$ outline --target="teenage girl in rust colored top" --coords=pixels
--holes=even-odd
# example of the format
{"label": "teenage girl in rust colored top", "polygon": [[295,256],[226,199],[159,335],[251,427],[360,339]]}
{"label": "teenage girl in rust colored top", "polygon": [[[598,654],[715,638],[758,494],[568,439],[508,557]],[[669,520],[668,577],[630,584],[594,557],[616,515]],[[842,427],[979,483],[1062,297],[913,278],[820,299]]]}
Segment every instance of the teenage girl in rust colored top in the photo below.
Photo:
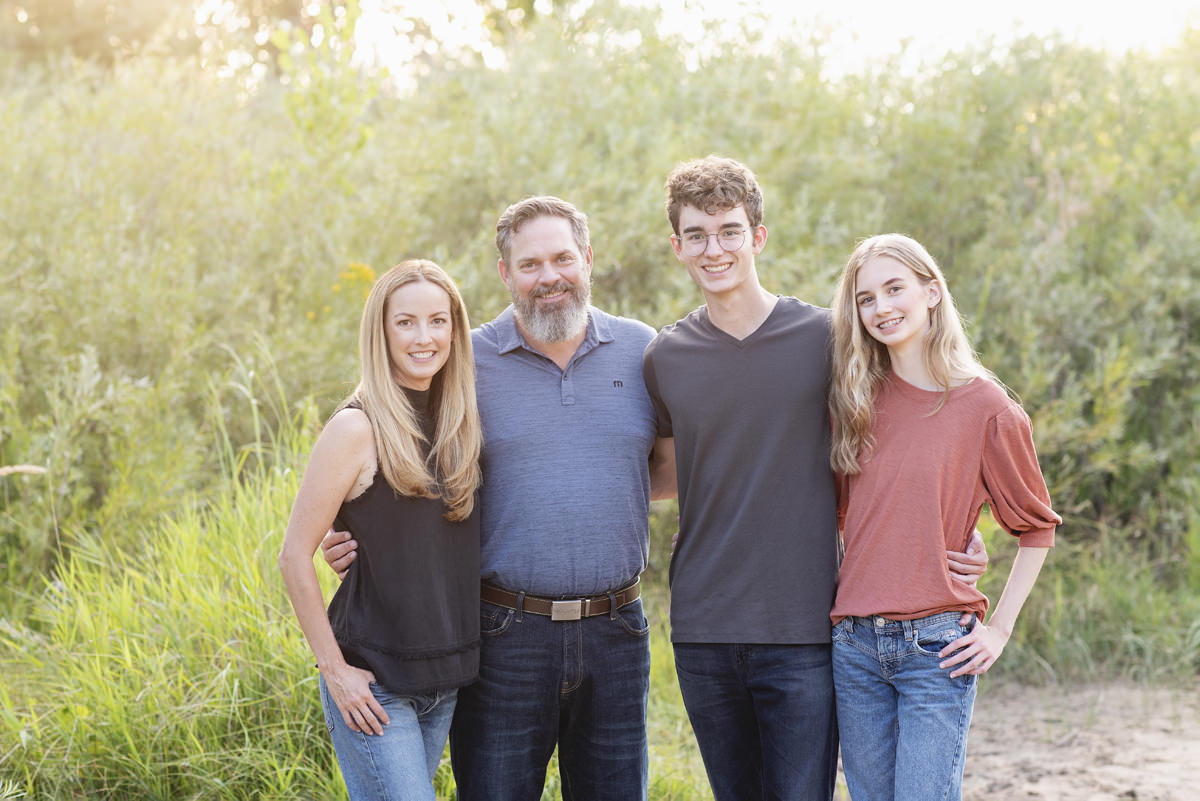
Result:
{"label": "teenage girl in rust colored top", "polygon": [[[834,305],[834,379],[831,397],[835,427],[831,461],[839,479],[839,520],[846,549],[833,611],[834,674],[843,763],[853,801],[960,799],[966,740],[978,678],[1001,654],[1047,554],[1060,518],[1053,512],[1034,450],[1029,417],[974,356],[941,270],[920,243],[897,233],[863,240],[843,270]],[[986,502],[998,523],[1020,539],[1020,547],[1002,597],[985,626],[988,599],[972,586],[949,580],[944,551],[963,549]],[[973,624],[959,624],[964,611],[974,616]]]}

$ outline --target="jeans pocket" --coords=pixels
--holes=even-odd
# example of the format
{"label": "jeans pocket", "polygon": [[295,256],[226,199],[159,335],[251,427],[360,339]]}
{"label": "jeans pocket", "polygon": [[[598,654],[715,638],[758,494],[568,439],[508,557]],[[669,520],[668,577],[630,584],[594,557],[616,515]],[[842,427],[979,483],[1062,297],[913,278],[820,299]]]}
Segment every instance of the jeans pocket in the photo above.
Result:
{"label": "jeans pocket", "polygon": [[942,621],[930,626],[923,626],[914,631],[914,648],[917,652],[932,656],[939,657],[940,651],[952,642],[965,635],[970,631],[969,627],[960,626],[956,620]]}
{"label": "jeans pocket", "polygon": [[481,636],[497,636],[503,633],[509,626],[515,616],[515,610],[510,609],[485,602],[481,603],[480,619],[480,630]]}
{"label": "jeans pocket", "polygon": [[644,615],[640,601],[636,601],[620,608],[617,612],[617,617],[623,627],[629,634],[639,638],[648,636],[650,627],[648,621]]}
{"label": "jeans pocket", "polygon": [[370,681],[368,687],[375,699],[381,705],[385,705],[391,702],[400,695],[393,692],[382,685],[375,681]]}

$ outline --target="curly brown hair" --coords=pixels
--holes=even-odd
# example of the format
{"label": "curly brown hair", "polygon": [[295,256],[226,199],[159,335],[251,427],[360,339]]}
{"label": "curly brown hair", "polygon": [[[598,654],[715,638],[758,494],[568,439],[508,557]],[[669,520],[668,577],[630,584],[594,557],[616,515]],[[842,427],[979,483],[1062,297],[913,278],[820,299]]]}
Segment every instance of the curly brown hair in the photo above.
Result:
{"label": "curly brown hair", "polygon": [[763,216],[763,195],[754,175],[746,166],[732,159],[711,155],[704,158],[680,164],[668,176],[665,186],[667,193],[666,210],[675,234],[679,235],[679,220],[683,206],[692,206],[708,214],[743,206],[751,228],[756,228],[761,224]]}

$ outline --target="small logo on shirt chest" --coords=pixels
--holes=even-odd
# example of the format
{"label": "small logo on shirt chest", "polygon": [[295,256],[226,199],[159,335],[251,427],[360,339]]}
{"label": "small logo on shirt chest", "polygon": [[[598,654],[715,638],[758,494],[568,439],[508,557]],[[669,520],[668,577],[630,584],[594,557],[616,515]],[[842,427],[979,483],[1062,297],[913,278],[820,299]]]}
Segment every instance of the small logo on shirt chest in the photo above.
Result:
{"label": "small logo on shirt chest", "polygon": [[620,380],[613,380],[612,384],[614,388],[620,388],[624,386],[622,381]]}

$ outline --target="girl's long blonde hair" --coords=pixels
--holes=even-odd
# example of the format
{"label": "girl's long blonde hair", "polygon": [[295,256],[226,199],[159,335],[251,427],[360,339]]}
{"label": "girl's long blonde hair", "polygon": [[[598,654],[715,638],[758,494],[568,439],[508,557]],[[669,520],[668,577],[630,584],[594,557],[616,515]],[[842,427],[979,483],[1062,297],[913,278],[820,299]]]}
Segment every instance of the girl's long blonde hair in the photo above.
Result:
{"label": "girl's long blonde hair", "polygon": [[893,258],[911,269],[924,286],[936,281],[941,299],[929,312],[929,329],[924,339],[922,354],[927,371],[944,393],[934,413],[944,404],[951,388],[971,378],[982,377],[1000,383],[979,361],[966,336],[961,319],[942,272],[933,258],[920,243],[903,234],[892,233],[874,236],[862,241],[852,253],[841,275],[833,302],[833,377],[831,395],[831,411],[836,424],[831,453],[832,468],[846,474],[860,473],[859,459],[866,456],[872,444],[871,435],[875,400],[892,364],[886,347],[867,332],[860,319],[856,299],[856,281],[858,272],[870,259],[881,256]]}
{"label": "girl's long blonde hair", "polygon": [[[468,317],[460,292],[445,271],[430,260],[410,259],[396,265],[378,279],[370,289],[361,320],[359,344],[361,381],[345,403],[357,402],[371,421],[381,471],[392,488],[403,495],[422,497],[441,497],[447,508],[446,519],[459,522],[470,515],[481,480],[479,461],[482,437],[476,398],[473,355]],[[451,300],[452,342],[448,359],[430,385],[430,410],[435,418],[434,440],[430,445],[428,459],[422,455],[422,445],[426,441],[413,407],[394,376],[385,333],[387,300],[396,289],[417,281],[426,281],[443,289]]]}

